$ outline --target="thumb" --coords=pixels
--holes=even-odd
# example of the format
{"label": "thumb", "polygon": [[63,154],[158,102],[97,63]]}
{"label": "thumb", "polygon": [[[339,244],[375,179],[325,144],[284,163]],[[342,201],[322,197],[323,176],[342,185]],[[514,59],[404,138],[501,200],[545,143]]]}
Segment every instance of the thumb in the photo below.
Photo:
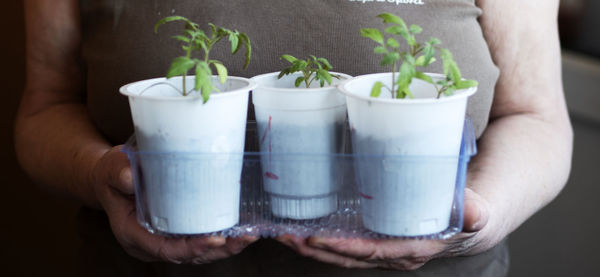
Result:
{"label": "thumb", "polygon": [[134,194],[132,175],[128,159],[126,155],[121,150],[122,146],[115,146],[103,156],[103,169],[100,174],[105,174],[104,177],[110,187],[125,195],[130,195]]}
{"label": "thumb", "polygon": [[468,233],[480,231],[487,224],[489,215],[488,202],[481,196],[474,191],[469,188],[466,188],[464,198],[464,214],[463,231]]}

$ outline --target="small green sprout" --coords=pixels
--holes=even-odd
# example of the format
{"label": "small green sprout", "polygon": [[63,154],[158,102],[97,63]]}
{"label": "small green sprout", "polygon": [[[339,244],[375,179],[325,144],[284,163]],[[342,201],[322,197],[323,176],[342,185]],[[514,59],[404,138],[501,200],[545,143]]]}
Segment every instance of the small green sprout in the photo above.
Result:
{"label": "small green sprout", "polygon": [[333,67],[331,65],[325,58],[318,58],[312,55],[305,60],[298,59],[290,55],[285,54],[280,57],[293,64],[291,66],[282,70],[278,76],[278,80],[285,76],[297,72],[301,72],[303,75],[295,79],[295,87],[299,87],[303,82],[308,89],[312,82],[316,80],[320,82],[320,87],[324,87],[326,81],[330,86],[333,78],[340,79],[340,76],[329,72]]}
{"label": "small green sprout", "polygon": [[[210,30],[210,35],[198,27],[199,25],[182,16],[170,16],[162,19],[157,22],[154,28],[154,32],[157,33],[160,26],[166,23],[176,21],[183,21],[185,25],[182,35],[173,36],[173,38],[183,43],[182,48],[185,52],[185,56],[178,57],[173,60],[167,74],[167,79],[177,76],[183,76],[183,89],[182,93],[185,97],[189,93],[186,89],[186,76],[188,71],[195,68],[195,83],[194,90],[201,91],[204,103],[207,102],[212,91],[219,91],[212,83],[212,72],[211,65],[215,69],[221,83],[225,83],[228,75],[227,69],[221,61],[209,59],[209,55],[214,45],[222,39],[227,37],[231,44],[231,53],[236,54],[241,48],[243,44],[246,48],[244,70],[249,65],[251,57],[251,44],[247,35],[236,30],[231,30],[215,26],[215,25],[209,22]],[[203,52],[203,57],[199,59],[192,56],[195,51]]]}
{"label": "small green sprout", "polygon": [[[371,91],[371,97],[380,97],[382,87],[388,89],[394,98],[413,98],[413,93],[408,89],[414,77],[434,85],[438,93],[437,98],[440,98],[442,94],[451,95],[457,90],[478,86],[477,82],[473,80],[463,80],[458,66],[449,50],[439,46],[441,43],[439,39],[433,37],[425,43],[418,43],[415,36],[422,32],[422,28],[416,25],[408,25],[398,16],[388,13],[384,13],[377,16],[382,19],[384,24],[391,25],[385,29],[383,33],[391,35],[386,39],[380,30],[373,28],[364,28],[360,30],[362,36],[371,39],[379,44],[374,50],[375,54],[383,55],[381,66],[392,66],[392,88],[387,87],[381,82],[375,83]],[[421,71],[417,70],[418,67],[426,67],[436,61],[436,50],[440,52],[444,70],[445,79],[436,82],[432,78]],[[408,49],[401,48],[400,37],[404,40]]]}

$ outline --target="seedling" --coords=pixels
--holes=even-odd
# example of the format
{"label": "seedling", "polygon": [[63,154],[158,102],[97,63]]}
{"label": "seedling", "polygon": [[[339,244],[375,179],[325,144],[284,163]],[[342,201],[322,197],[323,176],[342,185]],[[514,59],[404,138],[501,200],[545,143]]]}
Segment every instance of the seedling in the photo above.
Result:
{"label": "seedling", "polygon": [[295,87],[299,87],[303,82],[308,89],[313,81],[319,81],[320,87],[324,87],[326,81],[330,86],[333,78],[340,79],[340,76],[329,72],[332,68],[331,64],[324,58],[318,58],[312,55],[305,60],[299,59],[287,54],[281,56],[281,58],[291,63],[291,66],[282,70],[278,76],[279,79],[286,75],[292,74],[296,72],[301,72],[303,75],[295,79]]}
{"label": "seedling", "polygon": [[[457,90],[473,87],[479,84],[473,80],[463,80],[458,66],[449,50],[441,47],[441,43],[439,39],[431,37],[429,41],[422,43],[418,43],[415,36],[422,32],[422,28],[414,24],[409,26],[398,16],[388,13],[384,13],[377,16],[382,19],[384,24],[391,25],[383,30],[390,37],[386,39],[380,30],[373,28],[364,28],[360,30],[362,36],[370,39],[380,44],[374,49],[374,53],[383,55],[381,66],[392,66],[392,87],[390,88],[381,82],[375,83],[371,91],[371,97],[379,97],[383,88],[389,90],[393,98],[415,98],[409,88],[413,78],[420,79],[434,85],[437,91],[437,99],[443,94],[449,96]],[[435,55],[439,51],[442,60],[445,78],[436,82],[429,76],[416,68],[420,67],[424,68],[436,61]],[[408,49],[404,49],[399,40],[403,39]]]}
{"label": "seedling", "polygon": [[[251,44],[247,35],[236,30],[231,30],[216,26],[210,22],[210,35],[198,27],[199,25],[182,16],[170,16],[162,19],[157,22],[154,28],[154,32],[157,33],[160,26],[166,23],[176,21],[183,21],[185,25],[182,35],[173,36],[173,38],[183,43],[182,48],[185,52],[185,56],[178,57],[173,60],[167,74],[167,79],[177,76],[182,76],[182,95],[187,96],[191,91],[186,90],[186,76],[189,70],[195,67],[195,84],[193,90],[198,91],[200,90],[205,104],[207,102],[212,91],[219,91],[212,83],[212,70],[211,65],[215,69],[221,83],[225,83],[228,75],[227,69],[221,61],[210,59],[209,57],[214,45],[226,36],[231,43],[231,53],[236,54],[241,48],[243,44],[246,48],[244,70],[249,65],[251,57]],[[200,59],[192,57],[196,51],[203,54]]]}

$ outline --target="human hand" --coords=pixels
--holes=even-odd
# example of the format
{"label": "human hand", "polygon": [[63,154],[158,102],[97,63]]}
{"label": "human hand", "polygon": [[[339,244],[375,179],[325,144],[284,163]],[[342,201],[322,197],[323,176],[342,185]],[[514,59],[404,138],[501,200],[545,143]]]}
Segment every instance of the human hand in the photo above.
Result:
{"label": "human hand", "polygon": [[323,262],[349,268],[372,268],[377,267],[400,270],[416,270],[433,258],[466,255],[484,251],[492,245],[486,247],[480,232],[487,223],[489,214],[487,201],[473,191],[467,188],[465,192],[464,221],[463,232],[445,240],[417,240],[395,239],[382,240],[353,238],[333,238],[317,237],[301,238],[290,235],[285,235],[278,238],[279,241],[292,248],[301,254]]}
{"label": "human hand", "polygon": [[257,240],[256,237],[227,238],[219,236],[204,236],[180,238],[170,238],[154,235],[150,233],[138,224],[136,216],[136,209],[131,171],[126,155],[120,151],[121,145],[113,148],[98,161],[92,173],[92,184],[97,198],[107,214],[109,219],[112,231],[118,241],[127,253],[143,261],[167,261],[175,263],[189,263],[198,264],[207,263],[234,255],[240,252],[248,245]]}

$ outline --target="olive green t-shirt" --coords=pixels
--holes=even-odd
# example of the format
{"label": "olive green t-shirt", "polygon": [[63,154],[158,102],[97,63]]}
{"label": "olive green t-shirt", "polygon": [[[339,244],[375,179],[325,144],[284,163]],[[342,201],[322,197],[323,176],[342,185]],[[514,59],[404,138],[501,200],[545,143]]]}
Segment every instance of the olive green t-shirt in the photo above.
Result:
{"label": "olive green t-shirt", "polygon": [[[309,54],[328,59],[336,71],[355,76],[363,74],[390,71],[380,65],[381,56],[373,54],[374,42],[360,36],[359,29],[369,27],[384,27],[376,15],[385,12],[397,14],[410,24],[417,24],[424,29],[418,40],[426,41],[432,36],[441,39],[444,47],[451,50],[465,77],[479,81],[478,91],[469,101],[467,113],[473,120],[478,138],[484,132],[488,119],[496,81],[499,73],[492,60],[478,20],[481,11],[472,0],[217,0],[81,0],[82,30],[82,54],[87,74],[87,102],[91,117],[99,131],[113,144],[123,144],[133,131],[127,98],[118,93],[119,86],[135,81],[165,76],[171,60],[184,53],[177,41],[170,38],[180,30],[179,24],[166,24],[155,34],[152,29],[158,20],[168,15],[183,15],[204,26],[209,22],[231,29],[237,29],[248,34],[252,42],[252,61],[247,70],[243,70],[243,53],[231,56],[229,46],[215,49],[211,54],[212,58],[223,61],[232,76],[248,77],[281,70],[287,63],[278,59],[283,53],[305,58]],[[237,257],[209,265],[190,268],[203,276],[221,276],[216,269],[262,276],[334,276],[339,274],[350,276],[403,276],[401,272],[344,270],[304,258],[271,240],[264,240],[256,243]],[[499,276],[507,272],[507,257],[505,245],[503,244],[482,255],[465,258],[442,259],[429,263],[420,271],[412,272],[410,276]],[[187,276],[179,271],[190,267],[163,266],[169,271],[178,272],[176,276]],[[436,62],[431,71],[442,72],[441,62]],[[100,216],[82,212],[90,217]],[[93,220],[84,216],[83,221]],[[115,258],[120,255],[105,255]],[[85,245],[95,245],[90,241]]]}

